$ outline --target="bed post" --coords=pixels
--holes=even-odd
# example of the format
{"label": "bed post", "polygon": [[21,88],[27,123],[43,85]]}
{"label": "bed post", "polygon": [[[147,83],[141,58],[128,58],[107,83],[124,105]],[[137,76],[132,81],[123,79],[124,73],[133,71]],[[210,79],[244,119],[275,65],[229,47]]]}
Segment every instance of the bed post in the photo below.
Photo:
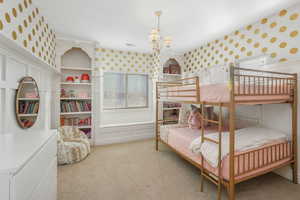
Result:
{"label": "bed post", "polygon": [[[204,141],[204,121],[205,123],[204,119],[205,115],[204,117],[204,104],[203,102],[199,105],[201,105],[201,143],[205,142]],[[200,187],[200,191],[203,192],[204,180],[204,156],[202,155],[202,151],[201,154],[201,178]]]}
{"label": "bed post", "polygon": [[199,102],[200,102],[200,83],[199,78],[197,75],[195,83],[196,85],[196,101]]}
{"label": "bed post", "polygon": [[292,106],[292,141],[293,155],[294,163],[292,164],[293,176],[293,182],[296,184],[298,184],[298,159],[297,140],[297,116],[298,92],[298,76],[296,73],[294,76],[294,92]]}
{"label": "bed post", "polygon": [[229,113],[229,129],[230,133],[229,142],[229,187],[228,189],[229,193],[229,200],[235,200],[235,188],[234,169],[234,160],[235,140],[235,111],[234,92],[234,66],[231,62],[230,67],[230,84],[229,82],[230,94]]}
{"label": "bed post", "polygon": [[219,106],[219,110],[218,125],[218,133],[219,131],[218,138],[218,147],[219,145],[218,152],[218,192],[217,199],[220,200],[221,200],[222,190],[222,169],[221,171],[222,163],[222,139],[223,121],[222,105],[220,102]]}
{"label": "bed post", "polygon": [[158,110],[159,108],[159,104],[158,97],[159,99],[158,90],[158,84],[156,81],[156,98],[155,96],[156,100],[156,112],[155,127],[156,125],[155,133],[156,149],[157,152],[158,150],[159,134],[159,114]]}

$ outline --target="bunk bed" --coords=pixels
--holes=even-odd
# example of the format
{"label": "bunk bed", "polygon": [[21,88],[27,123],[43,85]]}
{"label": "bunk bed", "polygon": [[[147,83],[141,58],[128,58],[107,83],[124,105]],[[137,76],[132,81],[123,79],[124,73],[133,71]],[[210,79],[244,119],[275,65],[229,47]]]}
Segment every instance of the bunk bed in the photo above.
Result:
{"label": "bunk bed", "polygon": [[[297,184],[297,78],[297,74],[240,68],[230,64],[227,84],[218,84],[204,85],[200,84],[199,77],[192,77],[170,82],[157,82],[156,87],[156,149],[158,152],[158,143],[162,142],[195,166],[201,170],[201,191],[203,191],[203,179],[206,178],[218,186],[218,199],[221,199],[221,190],[223,186],[227,189],[229,200],[235,200],[235,185],[239,183],[263,174],[267,173],[284,166],[291,165],[293,174],[293,182]],[[282,103],[290,104],[292,112],[291,137],[285,137],[273,130],[252,128],[236,130],[236,118],[235,114],[236,106],[241,105],[277,104]],[[206,122],[214,124],[217,129],[208,129],[203,125],[200,130],[187,131],[186,127],[177,127],[173,125],[168,129],[174,134],[166,135],[166,131],[161,132],[164,122],[159,119],[159,104],[164,101],[170,101],[179,102],[185,104],[199,104],[202,111],[201,116],[202,125]],[[266,135],[263,139],[267,142],[245,149],[237,150],[237,143],[245,136],[240,136],[242,132],[247,132],[246,137],[256,137],[255,135],[261,134]],[[197,138],[201,148],[207,148],[213,146],[218,148],[209,150],[217,152],[217,165],[212,165],[204,151],[200,151],[199,155],[192,152],[189,144]],[[205,115],[204,109],[206,105],[214,106],[218,111],[218,120],[208,119]],[[225,126],[224,113],[224,108],[226,108],[228,113],[228,122]],[[267,138],[274,134],[273,140]],[[228,127],[228,131],[224,127]],[[272,134],[264,134],[267,132]]]}

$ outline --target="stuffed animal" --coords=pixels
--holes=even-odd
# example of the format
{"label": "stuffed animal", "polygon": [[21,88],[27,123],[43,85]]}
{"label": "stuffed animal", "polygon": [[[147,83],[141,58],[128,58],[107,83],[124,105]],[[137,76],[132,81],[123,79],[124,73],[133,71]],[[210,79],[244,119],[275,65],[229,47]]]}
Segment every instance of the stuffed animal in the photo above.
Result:
{"label": "stuffed animal", "polygon": [[200,109],[193,105],[191,105],[191,110],[190,114],[188,118],[188,122],[189,128],[198,129],[201,127],[201,114]]}

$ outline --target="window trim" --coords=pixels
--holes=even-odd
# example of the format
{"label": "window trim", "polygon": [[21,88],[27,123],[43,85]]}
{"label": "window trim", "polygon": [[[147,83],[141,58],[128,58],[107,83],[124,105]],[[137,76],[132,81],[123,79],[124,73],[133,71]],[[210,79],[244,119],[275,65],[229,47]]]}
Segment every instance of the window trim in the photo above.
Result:
{"label": "window trim", "polygon": [[[103,80],[103,85],[102,106],[104,111],[115,110],[128,110],[141,109],[145,109],[149,108],[149,75],[147,74],[131,73],[113,72],[104,72],[103,77],[105,76],[105,73],[109,73],[120,74],[125,75],[125,92],[126,96],[125,101],[125,107],[116,108],[110,107],[112,108],[107,107],[107,109],[104,105],[104,77]],[[147,96],[146,100],[146,104],[145,106],[141,106],[129,107],[128,104],[128,75],[137,75],[144,76],[146,79],[146,92]]]}

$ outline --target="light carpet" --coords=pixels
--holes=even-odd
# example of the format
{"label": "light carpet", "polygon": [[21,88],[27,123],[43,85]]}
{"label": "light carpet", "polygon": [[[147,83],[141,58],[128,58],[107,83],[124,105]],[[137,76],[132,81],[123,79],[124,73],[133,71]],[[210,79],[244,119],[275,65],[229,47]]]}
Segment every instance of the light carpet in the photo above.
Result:
{"label": "light carpet", "polygon": [[[160,151],[156,152],[154,148],[154,139],[134,142],[94,147],[90,156],[82,162],[72,165],[60,166],[58,174],[58,200],[212,200],[216,199],[216,194],[217,190],[216,186],[206,180],[203,193],[200,192],[200,171],[184,160],[161,143],[160,146]],[[296,185],[285,179],[273,173],[268,174],[255,178],[237,185],[236,190],[237,200],[300,200],[300,185]],[[223,199],[228,199],[224,188],[223,189]]]}

